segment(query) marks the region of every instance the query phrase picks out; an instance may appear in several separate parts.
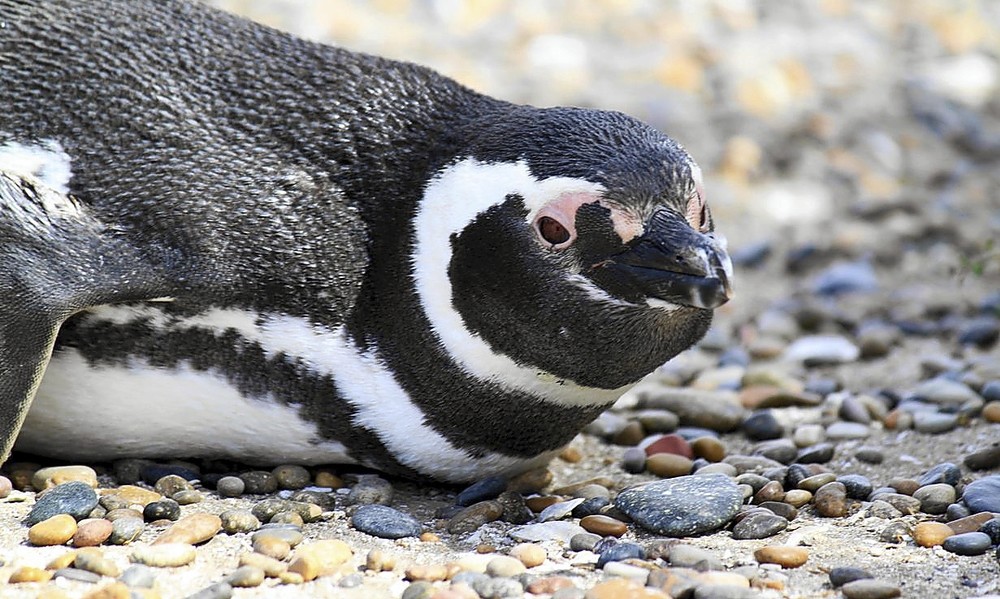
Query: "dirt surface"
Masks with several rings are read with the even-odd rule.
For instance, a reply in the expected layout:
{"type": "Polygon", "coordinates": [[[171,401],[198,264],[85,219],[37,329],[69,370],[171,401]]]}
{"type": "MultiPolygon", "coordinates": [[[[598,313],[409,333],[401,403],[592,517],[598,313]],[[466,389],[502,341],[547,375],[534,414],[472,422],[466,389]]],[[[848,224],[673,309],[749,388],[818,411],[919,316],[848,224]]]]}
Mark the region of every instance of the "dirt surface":
{"type": "MultiPolygon", "coordinates": [[[[933,324],[930,333],[900,335],[885,356],[822,367],[754,358],[750,366],[773,369],[801,382],[827,377],[852,394],[873,394],[886,388],[902,396],[938,370],[935,364],[952,359],[971,385],[1000,377],[1000,350],[995,342],[982,347],[957,343],[962,323],[978,315],[997,317],[981,307],[1000,287],[1000,63],[1000,5],[978,4],[825,1],[802,3],[704,2],[536,2],[513,9],[504,2],[318,2],[218,0],[216,4],[315,39],[426,64],[492,95],[527,103],[587,105],[630,112],[680,139],[702,165],[718,228],[729,237],[734,251],[766,247],[768,255],[759,266],[737,266],[737,298],[719,311],[715,328],[726,347],[750,347],[768,332],[761,316],[774,311],[803,320],[803,305],[821,314],[814,328],[799,327],[783,344],[813,331],[856,337],[859,325],[870,319],[933,324]],[[862,261],[873,268],[877,289],[817,299],[815,278],[832,264],[862,261]]],[[[726,530],[684,541],[711,550],[728,568],[756,564],[752,551],[766,544],[801,544],[811,551],[805,567],[773,572],[784,588],[760,592],[764,597],[838,597],[826,574],[834,566],[857,565],[898,586],[905,597],[947,598],[1000,596],[1000,564],[994,550],[973,558],[879,539],[889,520],[870,517],[862,504],[847,518],[822,518],[805,508],[783,533],[765,540],[735,541],[726,530]]],[[[916,478],[934,464],[961,461],[971,452],[1000,441],[1000,425],[975,417],[943,435],[888,429],[875,421],[868,439],[837,442],[836,456],[826,466],[838,474],[862,473],[879,487],[896,478],[916,478]],[[880,449],[886,458],[878,466],[857,461],[853,453],[861,445],[880,449]]],[[[396,480],[394,505],[441,535],[441,542],[379,540],[351,529],[340,506],[323,522],[305,526],[307,539],[340,538],[354,549],[353,567],[361,566],[370,547],[392,549],[402,563],[446,563],[487,543],[501,550],[512,545],[503,523],[490,523],[471,537],[444,533],[433,512],[453,502],[455,489],[396,480]]],[[[250,544],[247,535],[219,535],[199,549],[196,563],[157,575],[162,597],[183,597],[225,577],[250,544]]],[[[553,462],[554,487],[599,476],[613,478],[615,490],[654,476],[627,474],[620,465],[624,447],[583,434],[572,443],[584,456],[580,463],[553,462]]],[[[399,597],[408,584],[399,572],[364,575],[360,588],[342,588],[339,577],[325,577],[307,585],[235,590],[235,597],[399,597]]],[[[41,567],[66,548],[28,546],[22,520],[31,502],[0,504],[0,581],[23,564],[41,567]]],[[[548,561],[532,573],[564,573],[586,589],[605,577],[589,557],[548,542],[548,561]]],[[[828,400],[814,408],[781,408],[779,418],[789,431],[805,423],[835,422],[837,406],[828,400]]],[[[184,514],[252,506],[259,498],[221,499],[209,492],[205,502],[184,507],[184,514]]],[[[676,360],[698,374],[712,369],[720,350],[702,347],[676,360]]],[[[739,431],[721,436],[729,454],[752,453],[754,444],[739,431]]],[[[2,598],[38,597],[42,585],[0,586],[2,598]]],[[[49,584],[79,598],[94,586],[61,580],[49,584]]],[[[125,567],[130,548],[107,547],[104,554],[125,567]]],[[[631,527],[625,538],[646,543],[656,538],[631,527]]],[[[964,473],[966,481],[1000,473],[996,468],[964,473]]],[[[932,516],[920,514],[901,518],[908,526],[932,516]]],[[[148,527],[140,542],[152,541],[161,531],[148,527]]]]}

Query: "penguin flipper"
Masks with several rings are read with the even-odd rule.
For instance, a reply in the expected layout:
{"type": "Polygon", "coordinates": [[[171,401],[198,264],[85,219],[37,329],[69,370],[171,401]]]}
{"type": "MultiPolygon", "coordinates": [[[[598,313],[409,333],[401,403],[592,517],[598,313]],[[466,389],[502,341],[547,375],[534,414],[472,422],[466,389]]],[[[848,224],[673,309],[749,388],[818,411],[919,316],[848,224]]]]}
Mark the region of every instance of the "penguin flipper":
{"type": "Polygon", "coordinates": [[[36,179],[4,171],[0,164],[0,464],[7,459],[49,360],[59,328],[66,318],[76,312],[95,305],[157,297],[165,287],[134,251],[91,214],[89,208],[72,197],[47,187],[36,179]]]}

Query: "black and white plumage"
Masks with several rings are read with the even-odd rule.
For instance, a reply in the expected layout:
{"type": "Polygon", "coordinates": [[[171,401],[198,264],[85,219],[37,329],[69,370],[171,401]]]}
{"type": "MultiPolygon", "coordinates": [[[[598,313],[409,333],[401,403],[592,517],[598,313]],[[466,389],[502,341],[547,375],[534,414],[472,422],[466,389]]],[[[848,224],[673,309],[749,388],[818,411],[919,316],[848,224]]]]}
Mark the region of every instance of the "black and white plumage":
{"type": "Polygon", "coordinates": [[[36,453],[90,460],[142,456],[222,456],[263,463],[357,462],[393,473],[461,482],[492,473],[513,473],[544,461],[637,380],[699,339],[710,325],[712,309],[728,299],[731,268],[722,239],[716,236],[695,164],[676,142],[626,115],[592,110],[519,106],[485,97],[427,69],[316,44],[183,0],[0,0],[0,417],[0,458],[16,447],[36,453]]]}

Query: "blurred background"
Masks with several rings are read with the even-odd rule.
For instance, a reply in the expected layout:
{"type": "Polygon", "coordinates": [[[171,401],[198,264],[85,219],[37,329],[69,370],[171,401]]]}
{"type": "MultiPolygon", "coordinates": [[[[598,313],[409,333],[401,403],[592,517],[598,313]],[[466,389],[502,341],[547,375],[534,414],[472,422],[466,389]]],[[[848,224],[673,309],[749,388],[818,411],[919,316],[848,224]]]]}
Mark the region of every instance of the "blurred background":
{"type": "MultiPolygon", "coordinates": [[[[624,111],[649,122],[685,145],[705,171],[708,195],[719,229],[728,236],[741,270],[761,273],[759,279],[789,292],[807,288],[814,269],[844,261],[861,265],[862,276],[846,284],[896,289],[913,279],[956,296],[973,287],[968,301],[979,302],[986,291],[1000,288],[1000,2],[925,0],[758,2],[739,0],[537,0],[517,3],[498,0],[212,0],[218,6],[311,39],[426,65],[488,95],[535,105],[576,105],[624,111]]],[[[737,275],[738,292],[757,293],[758,278],[737,275]]]]}

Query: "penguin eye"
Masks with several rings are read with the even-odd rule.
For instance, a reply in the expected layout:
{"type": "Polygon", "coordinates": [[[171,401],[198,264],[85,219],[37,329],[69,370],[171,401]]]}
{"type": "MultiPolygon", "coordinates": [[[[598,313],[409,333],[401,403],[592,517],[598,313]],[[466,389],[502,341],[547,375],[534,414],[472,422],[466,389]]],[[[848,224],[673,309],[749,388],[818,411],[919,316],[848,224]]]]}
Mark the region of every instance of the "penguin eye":
{"type": "Polygon", "coordinates": [[[538,220],[536,225],[541,238],[553,246],[564,243],[570,239],[571,235],[568,229],[555,219],[547,216],[543,216],[538,220]]]}

